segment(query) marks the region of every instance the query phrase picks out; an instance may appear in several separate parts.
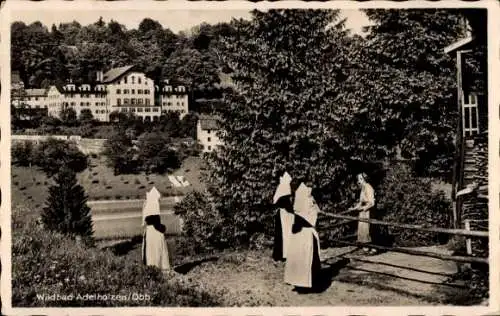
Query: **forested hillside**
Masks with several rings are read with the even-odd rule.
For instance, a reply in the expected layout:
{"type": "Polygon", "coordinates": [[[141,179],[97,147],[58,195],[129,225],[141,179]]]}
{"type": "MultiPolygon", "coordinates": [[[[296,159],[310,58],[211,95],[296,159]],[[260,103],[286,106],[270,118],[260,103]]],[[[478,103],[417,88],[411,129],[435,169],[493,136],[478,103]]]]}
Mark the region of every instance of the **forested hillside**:
{"type": "Polygon", "coordinates": [[[189,87],[193,94],[193,99],[204,98],[210,99],[221,95],[217,88],[220,82],[220,74],[224,70],[220,61],[218,49],[220,37],[231,33],[231,24],[223,23],[215,25],[203,24],[193,28],[187,32],[174,33],[156,21],[146,18],[140,23],[137,29],[128,29],[116,21],[104,22],[101,18],[91,25],[81,25],[77,22],[48,26],[37,22],[27,25],[22,22],[13,22],[11,32],[12,71],[18,71],[27,88],[47,87],[51,84],[63,83],[70,79],[74,82],[90,82],[95,79],[95,71],[132,64],[137,65],[139,69],[155,80],[167,79],[181,81],[189,87]]]}

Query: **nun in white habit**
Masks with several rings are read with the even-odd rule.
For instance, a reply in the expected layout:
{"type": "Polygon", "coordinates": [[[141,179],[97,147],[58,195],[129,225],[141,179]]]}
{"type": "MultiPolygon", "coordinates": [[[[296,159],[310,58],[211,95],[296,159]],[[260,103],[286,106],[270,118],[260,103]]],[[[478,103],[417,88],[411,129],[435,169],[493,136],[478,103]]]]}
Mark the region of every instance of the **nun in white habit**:
{"type": "Polygon", "coordinates": [[[161,195],[157,189],[154,186],[146,195],[146,200],[143,209],[143,225],[146,225],[143,237],[142,254],[142,258],[145,265],[158,267],[163,271],[169,270],[170,266],[169,255],[165,235],[166,227],[161,223],[160,214],[160,209],[159,200],[161,195]]]}
{"type": "Polygon", "coordinates": [[[295,194],[294,208],[295,214],[292,234],[290,237],[284,278],[286,283],[295,286],[297,291],[305,291],[313,289],[317,286],[319,279],[319,273],[321,269],[321,265],[319,255],[320,246],[319,237],[315,227],[319,210],[319,208],[312,195],[312,189],[301,183],[295,194]]]}
{"type": "Polygon", "coordinates": [[[285,261],[287,257],[287,248],[291,233],[292,233],[292,227],[294,219],[292,201],[291,184],[292,178],[286,171],[280,178],[280,183],[276,190],[273,199],[274,206],[278,209],[275,215],[275,236],[273,254],[273,259],[276,261],[285,261]]]}

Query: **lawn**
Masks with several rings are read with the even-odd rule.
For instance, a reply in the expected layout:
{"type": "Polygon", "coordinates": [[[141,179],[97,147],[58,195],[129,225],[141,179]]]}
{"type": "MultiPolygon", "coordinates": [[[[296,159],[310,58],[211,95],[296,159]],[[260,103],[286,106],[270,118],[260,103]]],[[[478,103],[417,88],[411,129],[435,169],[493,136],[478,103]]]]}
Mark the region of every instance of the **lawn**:
{"type": "MultiPolygon", "coordinates": [[[[88,204],[91,208],[96,238],[128,238],[142,234],[142,207],[146,192],[154,186],[163,194],[160,203],[162,211],[162,222],[167,226],[167,230],[174,234],[179,232],[180,228],[179,218],[171,213],[174,204],[178,202],[187,192],[194,190],[204,190],[203,184],[199,181],[201,159],[194,157],[189,157],[183,163],[182,167],[170,175],[147,175],[143,173],[131,175],[114,175],[112,170],[106,166],[103,159],[92,159],[89,168],[78,175],[78,181],[84,188],[89,198],[88,204]],[[186,187],[176,187],[168,178],[172,176],[183,176],[191,184],[186,187]],[[179,196],[178,199],[171,196],[179,196]]],[[[47,201],[48,187],[52,184],[52,180],[47,178],[43,172],[35,168],[12,166],[12,206],[19,206],[18,210],[19,216],[38,217],[47,201]]]]}
{"type": "Polygon", "coordinates": [[[204,188],[199,179],[201,159],[194,157],[189,157],[184,161],[182,166],[172,174],[166,174],[162,175],[156,174],[152,174],[148,175],[144,173],[132,174],[114,175],[113,170],[105,165],[105,158],[92,158],[89,167],[78,175],[79,183],[85,188],[90,200],[104,200],[137,199],[143,199],[145,195],[153,186],[157,188],[163,196],[181,196],[193,190],[203,190],[204,188]],[[189,182],[189,186],[185,187],[176,187],[174,183],[168,178],[171,176],[183,176],[189,182]]]}
{"type": "MultiPolygon", "coordinates": [[[[173,183],[169,180],[169,174],[161,175],[154,174],[148,175],[142,173],[138,174],[114,175],[112,169],[106,166],[103,159],[92,159],[89,167],[78,175],[78,181],[84,188],[90,200],[88,201],[99,200],[132,199],[144,199],[146,192],[154,186],[158,189],[163,196],[182,196],[191,191],[196,190],[204,190],[204,186],[199,180],[201,169],[202,159],[195,157],[189,157],[183,163],[180,169],[176,170],[172,175],[177,176],[183,176],[188,181],[190,185],[186,187],[175,187],[173,183]]],[[[52,182],[43,172],[35,168],[12,166],[12,203],[20,203],[30,207],[30,208],[37,209],[45,203],[47,196],[47,188],[52,182]]]]}

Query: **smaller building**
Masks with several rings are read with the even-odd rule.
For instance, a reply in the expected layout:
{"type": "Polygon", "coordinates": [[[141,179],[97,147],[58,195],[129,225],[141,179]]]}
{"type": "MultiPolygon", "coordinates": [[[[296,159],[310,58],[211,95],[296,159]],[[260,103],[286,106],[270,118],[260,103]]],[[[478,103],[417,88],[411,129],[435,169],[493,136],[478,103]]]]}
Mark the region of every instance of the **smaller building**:
{"type": "Polygon", "coordinates": [[[155,86],[157,104],[161,105],[163,115],[169,112],[175,112],[179,113],[179,118],[182,120],[189,110],[188,107],[188,95],[185,86],[181,84],[176,84],[168,80],[164,80],[161,84],[155,86]]]}
{"type": "Polygon", "coordinates": [[[46,100],[47,94],[47,89],[26,89],[25,92],[25,98],[24,102],[25,106],[30,107],[28,108],[34,109],[47,108],[46,100]]]}
{"type": "Polygon", "coordinates": [[[211,152],[216,149],[220,145],[222,145],[222,142],[217,134],[220,128],[218,122],[219,118],[215,116],[200,115],[197,125],[197,139],[201,146],[202,144],[202,152],[211,152]]]}

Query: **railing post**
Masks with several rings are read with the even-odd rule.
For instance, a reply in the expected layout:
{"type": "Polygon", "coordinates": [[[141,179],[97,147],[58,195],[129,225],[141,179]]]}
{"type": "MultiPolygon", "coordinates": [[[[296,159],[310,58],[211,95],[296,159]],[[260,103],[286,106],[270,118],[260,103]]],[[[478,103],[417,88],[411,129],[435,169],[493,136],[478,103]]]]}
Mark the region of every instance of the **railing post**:
{"type": "MultiPolygon", "coordinates": [[[[466,248],[467,254],[468,256],[472,256],[472,244],[471,239],[472,238],[468,237],[466,239],[466,248]]],[[[470,220],[468,219],[467,218],[464,222],[466,231],[470,231],[470,220]]],[[[468,263],[464,265],[467,268],[471,268],[471,264],[469,263],[468,263]]]]}

